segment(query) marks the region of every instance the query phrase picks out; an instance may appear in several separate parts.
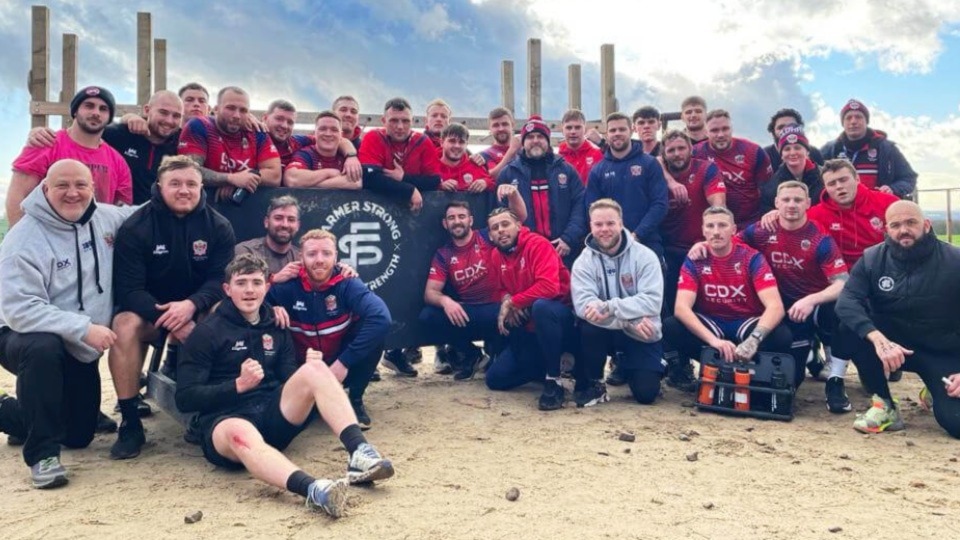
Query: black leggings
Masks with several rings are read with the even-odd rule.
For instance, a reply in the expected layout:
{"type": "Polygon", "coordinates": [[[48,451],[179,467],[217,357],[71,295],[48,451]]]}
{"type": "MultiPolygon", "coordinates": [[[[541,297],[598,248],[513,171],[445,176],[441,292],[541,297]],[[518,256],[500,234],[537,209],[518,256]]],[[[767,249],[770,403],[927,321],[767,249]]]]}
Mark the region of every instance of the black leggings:
{"type": "MultiPolygon", "coordinates": [[[[919,374],[928,389],[933,400],[934,415],[937,423],[953,437],[960,439],[960,399],[948,397],[942,378],[960,372],[960,351],[949,352],[933,351],[908,342],[902,341],[895,336],[887,334],[888,338],[915,352],[907,357],[901,369],[919,374]]],[[[843,342],[856,366],[862,381],[868,388],[883,399],[890,400],[891,394],[882,363],[878,356],[872,343],[855,335],[851,330],[841,325],[836,339],[843,342]]]]}

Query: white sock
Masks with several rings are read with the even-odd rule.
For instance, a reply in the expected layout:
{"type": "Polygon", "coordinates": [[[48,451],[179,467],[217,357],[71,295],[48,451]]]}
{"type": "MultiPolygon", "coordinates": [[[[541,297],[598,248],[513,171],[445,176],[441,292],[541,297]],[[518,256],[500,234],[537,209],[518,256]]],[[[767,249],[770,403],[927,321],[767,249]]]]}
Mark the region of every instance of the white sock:
{"type": "Polygon", "coordinates": [[[850,360],[843,360],[838,358],[831,355],[830,358],[831,359],[830,366],[830,371],[829,378],[835,377],[844,378],[850,360]]]}

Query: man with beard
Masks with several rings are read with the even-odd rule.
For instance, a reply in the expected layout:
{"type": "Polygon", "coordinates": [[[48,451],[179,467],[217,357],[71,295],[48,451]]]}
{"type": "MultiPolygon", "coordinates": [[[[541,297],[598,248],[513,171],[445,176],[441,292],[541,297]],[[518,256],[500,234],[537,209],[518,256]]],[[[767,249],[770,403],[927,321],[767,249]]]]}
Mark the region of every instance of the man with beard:
{"type": "Polygon", "coordinates": [[[660,261],[654,252],[640,244],[623,228],[621,205],[611,199],[601,199],[591,204],[589,211],[590,234],[586,241],[586,248],[573,265],[571,287],[575,312],[580,319],[581,354],[576,367],[578,386],[574,396],[578,407],[592,406],[609,400],[602,378],[607,355],[621,353],[618,367],[629,383],[632,395],[640,403],[651,404],[659,394],[662,372],[661,321],[660,317],[663,283],[660,261]]]}
{"type": "Polygon", "coordinates": [[[691,140],[694,146],[708,139],[704,118],[707,108],[705,100],[699,96],[691,96],[684,99],[681,105],[681,118],[685,126],[684,132],[691,140]]]}
{"type": "MultiPolygon", "coordinates": [[[[171,91],[162,90],[155,93],[143,108],[143,118],[134,114],[125,115],[118,124],[108,124],[102,133],[102,139],[121,154],[129,167],[132,176],[134,204],[142,204],[150,199],[152,186],[156,181],[156,171],[165,156],[176,155],[183,112],[183,105],[179,97],[171,91]]],[[[35,128],[28,139],[28,146],[41,147],[52,147],[56,142],[56,133],[48,128],[35,128]]]]}
{"type": "MultiPolygon", "coordinates": [[[[731,211],[722,207],[711,207],[703,213],[703,232],[708,250],[706,258],[695,261],[688,257],[681,270],[674,315],[664,322],[664,339],[670,344],[665,349],[679,351],[679,360],[667,359],[668,364],[685,365],[693,358],[699,359],[702,348],[706,346],[716,349],[723,361],[750,361],[759,350],[789,354],[792,340],[789,328],[783,322],[784,310],[774,275],[762,255],[745,244],[731,242],[737,228],[731,211]]],[[[805,368],[801,363],[797,370],[801,379],[805,368]]]]}
{"type": "Polygon", "coordinates": [[[454,192],[482,193],[486,191],[494,191],[495,183],[486,170],[469,159],[466,153],[467,145],[470,137],[468,129],[460,124],[452,124],[444,128],[441,134],[440,174],[441,180],[440,187],[441,191],[454,192]]]}
{"type": "MultiPolygon", "coordinates": [[[[472,344],[473,339],[485,339],[489,353],[492,344],[487,340],[496,339],[496,320],[499,309],[497,284],[491,271],[490,255],[494,248],[487,230],[476,231],[472,229],[474,221],[468,201],[450,201],[446,207],[442,225],[449,234],[449,241],[438,249],[433,259],[424,293],[425,306],[418,317],[431,331],[439,343],[447,342],[451,347],[438,347],[437,372],[441,374],[453,373],[456,381],[472,377],[484,352],[472,344]]],[[[521,218],[526,218],[526,208],[514,185],[503,185],[498,188],[498,198],[507,200],[511,211],[521,218]]]]}
{"type": "Polygon", "coordinates": [[[564,140],[558,145],[558,154],[566,161],[575,168],[583,181],[587,183],[590,170],[603,159],[603,152],[592,142],[585,138],[585,127],[586,119],[583,113],[577,109],[570,109],[562,116],[561,127],[564,140]]]}
{"type": "Polygon", "coordinates": [[[249,96],[242,88],[228,85],[218,93],[218,103],[213,117],[195,117],[184,126],[180,136],[179,153],[190,157],[200,166],[205,187],[210,188],[208,194],[216,194],[218,200],[230,198],[239,188],[251,193],[261,184],[275,187],[281,184],[281,162],[279,154],[268,133],[251,131],[243,128],[249,112],[249,96]]]}
{"type": "Polygon", "coordinates": [[[112,270],[114,237],[122,222],[136,209],[129,207],[98,206],[93,200],[93,180],[89,168],[77,160],[65,159],[52,164],[42,184],[22,202],[25,214],[19,225],[8,232],[0,248],[0,365],[16,376],[17,399],[0,390],[0,431],[8,433],[11,442],[19,439],[34,487],[43,490],[67,484],[67,472],[60,462],[61,447],[84,448],[91,442],[97,429],[101,395],[99,357],[117,338],[109,327],[113,309],[112,270]]]}
{"type": "Polygon", "coordinates": [[[511,161],[498,177],[498,185],[508,184],[515,185],[523,198],[529,215],[523,223],[529,230],[547,238],[567,265],[571,264],[579,251],[586,232],[583,182],[574,168],[559,156],[553,153],[550,141],[550,128],[535,114],[526,122],[521,130],[521,144],[523,148],[518,158],[511,161]]]}
{"type": "Polygon", "coordinates": [[[781,164],[775,171],[773,178],[761,185],[761,210],[765,213],[774,208],[780,185],[785,182],[796,181],[803,183],[807,188],[811,201],[820,202],[823,186],[819,167],[811,158],[811,149],[802,127],[798,125],[790,125],[785,127],[780,131],[781,135],[777,147],[782,155],[781,164]]]}
{"type": "Polygon", "coordinates": [[[707,114],[706,125],[708,141],[694,146],[694,157],[711,161],[719,167],[727,190],[727,206],[733,213],[739,226],[745,226],[760,218],[760,186],[771,178],[773,173],[768,157],[761,147],[747,140],[733,137],[730,116],[726,110],[716,109],[707,114]]]}
{"type": "Polygon", "coordinates": [[[311,137],[304,135],[299,135],[292,133],[296,122],[296,108],[290,101],[278,99],[271,102],[261,120],[265,129],[278,152],[281,162],[281,168],[285,169],[290,162],[294,154],[300,149],[314,143],[311,137]]]}
{"type": "Polygon", "coordinates": [[[960,285],[956,278],[960,265],[960,249],[938,240],[929,219],[924,218],[920,207],[910,201],[899,201],[890,205],[886,212],[886,237],[883,243],[867,249],[862,258],[853,268],[850,278],[837,303],[836,311],[842,322],[854,331],[857,337],[852,356],[862,379],[874,394],[871,408],[854,422],[854,428],[866,434],[904,429],[897,401],[891,395],[885,376],[898,369],[917,373],[926,385],[919,400],[925,407],[932,408],[937,423],[954,438],[960,437],[960,326],[956,311],[960,298],[960,285]]]}
{"type": "Polygon", "coordinates": [[[290,187],[305,188],[357,190],[361,188],[360,177],[352,177],[349,173],[348,160],[356,163],[354,145],[342,137],[341,118],[331,111],[321,111],[315,120],[314,144],[305,147],[296,152],[284,170],[283,185],[290,187]]]}
{"type": "Polygon", "coordinates": [[[386,102],[382,119],[383,127],[366,134],[360,150],[360,160],[363,165],[363,184],[365,188],[408,203],[413,212],[419,212],[423,204],[422,191],[437,190],[440,182],[438,157],[436,149],[428,137],[412,130],[412,111],[409,102],[403,98],[393,98],[386,102]]]}
{"type": "Polygon", "coordinates": [[[298,278],[271,286],[267,299],[270,305],[283,308],[282,322],[288,322],[290,330],[293,334],[297,357],[300,363],[306,362],[309,349],[320,351],[323,359],[340,383],[348,389],[350,401],[361,429],[370,429],[371,421],[363,402],[363,396],[382,354],[384,341],[390,329],[391,320],[387,305],[357,277],[347,278],[337,265],[337,237],[328,231],[315,229],[304,234],[300,240],[302,266],[298,278]]]}
{"type": "Polygon", "coordinates": [[[660,112],[653,106],[643,106],[636,110],[632,115],[633,129],[642,145],[643,152],[654,157],[661,156],[662,146],[657,139],[657,135],[661,128],[660,112]]]}
{"type": "Polygon", "coordinates": [[[485,166],[494,180],[498,179],[500,173],[513,159],[521,148],[520,138],[514,134],[514,119],[511,111],[503,107],[496,107],[490,111],[488,116],[489,132],[495,143],[488,148],[471,156],[471,160],[478,165],[485,166]]]}
{"type": "Polygon", "coordinates": [[[353,145],[355,150],[359,150],[361,144],[363,132],[362,128],[358,125],[359,117],[359,105],[357,100],[353,96],[344,95],[335,99],[331,107],[332,112],[338,116],[341,122],[342,138],[349,141],[353,145]]]}
{"type": "MultiPolygon", "coordinates": [[[[784,108],[777,110],[771,118],[767,128],[768,133],[773,137],[773,144],[764,147],[764,150],[770,159],[772,170],[777,171],[782,163],[782,160],[778,144],[780,140],[783,129],[789,126],[795,125],[802,129],[804,126],[802,116],[797,110],[790,108],[784,108]]],[[[809,147],[809,158],[818,165],[823,165],[824,159],[820,150],[814,147],[809,147]]],[[[811,197],[815,203],[820,199],[811,197]]]]}
{"type": "Polygon", "coordinates": [[[5,209],[9,226],[13,227],[22,216],[21,203],[46,175],[52,164],[63,159],[74,159],[88,166],[93,178],[95,201],[106,204],[133,203],[133,190],[130,170],[120,153],[102,141],[103,130],[112,121],[115,110],[115,99],[107,89],[96,86],[90,86],[80,90],[71,100],[70,113],[74,121],[69,128],[60,130],[56,133],[53,146],[38,148],[27,145],[13,163],[13,173],[6,195],[5,209]]]}
{"type": "Polygon", "coordinates": [[[267,232],[266,236],[245,241],[237,244],[235,248],[235,255],[246,253],[257,255],[267,262],[270,274],[269,278],[271,283],[282,283],[296,278],[299,274],[301,266],[299,249],[293,245],[293,240],[300,227],[300,210],[298,200],[289,194],[271,199],[264,222],[264,227],[267,232]]]}
{"type": "Polygon", "coordinates": [[[594,167],[586,187],[585,204],[589,205],[602,198],[611,198],[622,207],[623,226],[641,243],[655,252],[661,258],[664,251],[658,227],[668,211],[668,193],[661,166],[654,157],[644,152],[642,142],[631,140],[631,118],[621,113],[611,113],[606,120],[606,130],[608,146],[603,160],[594,167]]]}
{"type": "MultiPolygon", "coordinates": [[[[183,343],[195,327],[198,317],[208,312],[222,297],[223,270],[234,255],[235,237],[230,223],[207,204],[202,188],[200,167],[191,159],[184,156],[167,157],[158,171],[158,183],[153,198],[126,221],[117,233],[114,272],[115,298],[118,310],[111,326],[117,337],[109,352],[109,363],[122,420],[118,438],[110,452],[111,459],[129,459],[138,456],[146,440],[138,410],[138,390],[146,344],[155,342],[165,335],[175,343],[183,343]]],[[[177,367],[168,364],[171,372],[177,367]]]]}
{"type": "Polygon", "coordinates": [[[450,119],[452,116],[452,110],[448,104],[443,100],[438,98],[432,101],[427,105],[424,135],[426,135],[437,149],[441,149],[443,140],[442,132],[450,125],[450,119]]]}
{"type": "Polygon", "coordinates": [[[826,144],[821,150],[825,159],[844,158],[853,163],[861,182],[869,189],[874,189],[903,198],[908,197],[916,188],[917,175],[895,144],[888,139],[885,132],[869,128],[870,113],[866,106],[856,99],[851,99],[841,108],[841,120],[843,127],[843,132],[837,139],[826,144]]]}
{"type": "Polygon", "coordinates": [[[523,226],[519,218],[506,208],[497,208],[488,215],[488,222],[491,238],[497,249],[491,252],[490,264],[499,283],[500,307],[497,322],[500,333],[509,338],[507,347],[497,356],[486,373],[486,386],[492,390],[509,390],[533,381],[543,381],[544,387],[538,402],[538,408],[545,411],[561,409],[565,400],[565,389],[559,384],[562,352],[576,352],[578,347],[570,296],[570,274],[549,241],[523,226]]]}

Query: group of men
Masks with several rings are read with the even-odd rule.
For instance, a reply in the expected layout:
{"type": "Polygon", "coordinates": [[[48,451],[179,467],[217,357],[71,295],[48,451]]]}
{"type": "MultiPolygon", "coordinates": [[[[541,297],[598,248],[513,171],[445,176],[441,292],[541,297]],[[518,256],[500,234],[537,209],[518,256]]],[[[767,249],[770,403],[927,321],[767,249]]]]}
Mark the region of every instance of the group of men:
{"type": "MultiPolygon", "coordinates": [[[[136,458],[146,440],[140,417],[151,412],[138,393],[146,345],[169,346],[167,373],[177,379],[177,407],[197,414],[189,432],[212,464],[246,468],[261,480],[302,495],[310,505],[339,516],[345,503],[345,482],[312,478],[279,453],[319,413],[349,451],[348,484],[390,478],[393,468],[362,435],[372,423],[362,398],[376,372],[391,323],[389,308],[338,259],[336,236],[320,229],[299,234],[301,209],[293,196],[275,197],[263,221],[267,236],[237,244],[231,224],[211,207],[215,200],[241,201],[262,186],[376,191],[419,213],[427,190],[489,195],[496,203],[479,230],[466,198],[452,197],[440,223],[450,237],[431,262],[421,315],[448,361],[438,369],[465,380],[484,366],[487,387],[504,391],[532,382],[543,383],[538,408],[555,411],[566,403],[564,356],[573,355],[574,401],[585,408],[609,400],[606,384],[627,384],[638,403],[654,403],[662,380],[687,391],[694,385],[691,361],[706,345],[728,361],[753,359],[759,350],[793,354],[800,384],[811,349],[824,345],[827,407],[834,412],[851,411],[842,379],[851,358],[874,397],[873,406],[854,423],[858,430],[876,432],[904,427],[884,376],[902,369],[920,372],[937,420],[951,435],[960,438],[960,372],[957,318],[949,314],[959,288],[947,277],[960,259],[957,250],[938,241],[916,204],[898,200],[915,191],[916,174],[884,133],[869,128],[869,110],[853,99],[841,111],[842,134],[818,153],[808,144],[799,112],[784,108],[771,118],[772,150],[733,136],[730,114],[691,96],[680,107],[685,129],[662,132],[659,112],[653,106],[607,116],[600,135],[576,109],[563,115],[561,147],[553,151],[550,128],[536,116],[517,129],[511,111],[498,107],[488,115],[493,146],[473,155],[465,149],[470,137],[441,99],[428,104],[425,133],[414,131],[410,102],[398,97],[385,103],[381,128],[362,132],[357,99],[344,95],[316,117],[313,136],[294,135],[296,108],[284,99],[272,102],[262,119],[249,114],[249,95],[239,87],[223,87],[211,112],[207,89],[192,82],[178,92],[158,91],[142,111],[112,124],[116,103],[106,88],[86,87],[71,101],[72,126],[57,132],[35,129],[17,160],[6,206],[11,229],[0,248],[0,363],[17,376],[17,397],[0,395],[0,429],[21,442],[34,485],[43,489],[67,483],[59,446],[85,447],[97,429],[112,428],[100,409],[99,356],[107,350],[122,419],[111,458],[136,458]],[[608,356],[614,369],[604,377],[608,356]]],[[[401,374],[416,375],[414,350],[387,352],[385,364],[401,374]]]]}

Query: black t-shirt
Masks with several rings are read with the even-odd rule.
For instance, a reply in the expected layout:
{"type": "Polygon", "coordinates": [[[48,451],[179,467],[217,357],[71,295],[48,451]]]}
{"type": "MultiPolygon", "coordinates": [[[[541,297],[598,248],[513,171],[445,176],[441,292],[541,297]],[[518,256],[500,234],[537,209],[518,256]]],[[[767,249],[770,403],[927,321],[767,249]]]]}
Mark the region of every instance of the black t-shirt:
{"type": "Polygon", "coordinates": [[[156,173],[164,156],[176,155],[180,132],[179,128],[161,144],[157,145],[150,142],[145,136],[131,133],[125,124],[111,124],[105,129],[102,138],[113,148],[122,155],[131,171],[133,183],[133,204],[143,204],[151,199],[151,187],[156,181],[156,173]]]}

